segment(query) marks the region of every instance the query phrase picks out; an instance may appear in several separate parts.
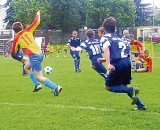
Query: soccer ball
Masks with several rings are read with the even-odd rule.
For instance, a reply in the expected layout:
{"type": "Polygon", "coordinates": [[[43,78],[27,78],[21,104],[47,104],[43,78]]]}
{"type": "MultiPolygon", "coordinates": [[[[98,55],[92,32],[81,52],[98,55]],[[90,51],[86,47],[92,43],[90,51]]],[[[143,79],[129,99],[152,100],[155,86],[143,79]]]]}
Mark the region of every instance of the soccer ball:
{"type": "Polygon", "coordinates": [[[53,71],[52,67],[48,66],[47,65],[44,69],[44,72],[47,74],[49,74],[53,72],[53,71]]]}

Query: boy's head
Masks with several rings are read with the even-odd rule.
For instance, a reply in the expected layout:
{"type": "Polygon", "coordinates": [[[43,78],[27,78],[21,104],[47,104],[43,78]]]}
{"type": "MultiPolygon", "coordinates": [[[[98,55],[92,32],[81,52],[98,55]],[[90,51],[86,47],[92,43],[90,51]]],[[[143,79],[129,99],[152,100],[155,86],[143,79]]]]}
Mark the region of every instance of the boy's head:
{"type": "Polygon", "coordinates": [[[23,26],[20,22],[16,22],[12,24],[12,29],[13,29],[15,33],[17,33],[22,30],[23,30],[23,26]]]}
{"type": "Polygon", "coordinates": [[[148,57],[149,55],[149,51],[147,50],[146,49],[143,53],[144,57],[148,57]]]}
{"type": "Polygon", "coordinates": [[[88,38],[94,38],[95,37],[95,33],[92,29],[88,29],[86,32],[87,39],[88,38]]]}
{"type": "Polygon", "coordinates": [[[102,24],[105,29],[107,33],[114,33],[116,28],[116,22],[115,18],[111,17],[105,19],[104,20],[103,24],[102,24]]]}
{"type": "Polygon", "coordinates": [[[105,36],[105,28],[104,27],[100,27],[98,30],[98,36],[101,38],[104,34],[105,36]]]}
{"type": "Polygon", "coordinates": [[[123,31],[123,35],[125,36],[129,35],[129,31],[126,29],[124,30],[123,31]]]}
{"type": "Polygon", "coordinates": [[[73,31],[72,34],[73,37],[76,38],[77,38],[78,34],[77,31],[73,31]]]}

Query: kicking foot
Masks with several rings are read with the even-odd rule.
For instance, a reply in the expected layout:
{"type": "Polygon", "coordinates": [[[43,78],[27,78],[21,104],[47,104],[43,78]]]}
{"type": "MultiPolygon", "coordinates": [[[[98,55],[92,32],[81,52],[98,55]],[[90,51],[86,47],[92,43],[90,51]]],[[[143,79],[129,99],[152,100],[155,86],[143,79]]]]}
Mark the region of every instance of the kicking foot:
{"type": "Polygon", "coordinates": [[[134,86],[132,93],[132,104],[131,102],[132,105],[136,104],[136,103],[138,96],[139,92],[139,88],[135,87],[134,86]]]}
{"type": "Polygon", "coordinates": [[[62,87],[58,85],[56,89],[55,89],[53,93],[54,93],[54,96],[58,96],[61,91],[62,91],[62,87]]]}

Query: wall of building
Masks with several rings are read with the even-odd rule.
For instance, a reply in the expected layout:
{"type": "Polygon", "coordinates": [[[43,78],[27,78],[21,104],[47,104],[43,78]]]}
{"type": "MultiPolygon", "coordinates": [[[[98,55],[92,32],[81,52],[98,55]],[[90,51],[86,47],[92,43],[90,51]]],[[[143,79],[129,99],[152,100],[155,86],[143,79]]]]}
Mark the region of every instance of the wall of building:
{"type": "Polygon", "coordinates": [[[6,12],[7,8],[4,8],[1,4],[0,7],[0,31],[2,29],[6,29],[7,23],[3,23],[5,22],[3,21],[6,15],[6,12]]]}

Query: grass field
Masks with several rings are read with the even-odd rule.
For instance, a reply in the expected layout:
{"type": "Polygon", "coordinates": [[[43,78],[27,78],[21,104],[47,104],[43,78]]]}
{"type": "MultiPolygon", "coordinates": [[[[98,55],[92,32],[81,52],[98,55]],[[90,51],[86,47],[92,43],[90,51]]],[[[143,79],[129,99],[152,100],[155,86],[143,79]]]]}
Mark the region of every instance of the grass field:
{"type": "MultiPolygon", "coordinates": [[[[31,92],[34,87],[28,77],[21,75],[22,67],[21,63],[15,61],[10,58],[0,57],[0,130],[158,130],[160,127],[160,82],[159,84],[160,76],[160,58],[153,58],[153,73],[133,73],[133,80],[131,86],[138,86],[140,89],[140,97],[146,105],[148,109],[145,111],[133,111],[134,106],[131,105],[131,100],[124,94],[116,94],[108,92],[104,90],[104,80],[95,71],[91,69],[91,64],[85,53],[82,53],[81,58],[81,73],[75,73],[73,67],[73,61],[69,54],[64,58],[61,51],[60,57],[56,57],[56,53],[44,59],[43,68],[48,65],[54,69],[53,73],[49,75],[43,74],[48,78],[57,83],[63,87],[63,91],[58,97],[54,97],[50,90],[44,86],[42,90],[36,93],[31,92]]],[[[160,56],[160,44],[154,44],[154,51],[156,56],[160,56]]]]}

